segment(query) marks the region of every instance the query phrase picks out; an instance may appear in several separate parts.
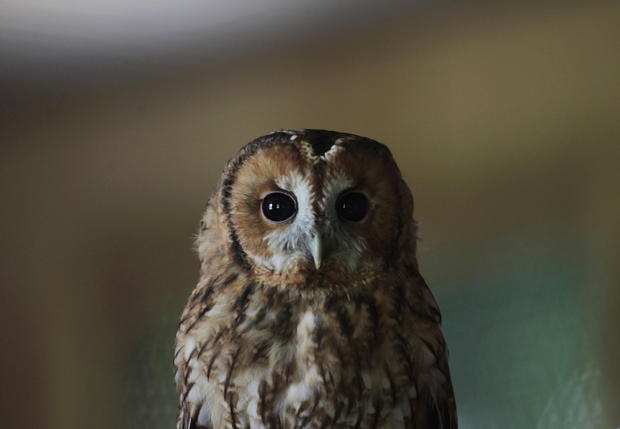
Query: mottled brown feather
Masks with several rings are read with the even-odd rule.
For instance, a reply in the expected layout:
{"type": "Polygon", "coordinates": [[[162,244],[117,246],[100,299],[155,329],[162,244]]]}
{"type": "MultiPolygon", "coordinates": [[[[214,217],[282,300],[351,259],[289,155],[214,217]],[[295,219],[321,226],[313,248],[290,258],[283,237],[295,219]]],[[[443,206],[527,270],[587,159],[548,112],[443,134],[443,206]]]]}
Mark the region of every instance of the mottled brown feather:
{"type": "Polygon", "coordinates": [[[179,322],[175,360],[179,402],[177,429],[199,428],[288,428],[303,427],[457,429],[456,408],[447,359],[447,348],[440,329],[441,316],[437,304],[419,272],[416,257],[416,224],[413,220],[413,199],[387,147],[373,140],[348,134],[319,130],[286,130],[256,139],[243,148],[225,167],[217,192],[211,197],[200,225],[197,249],[201,264],[199,280],[184,309],[179,322]],[[344,242],[332,243],[333,256],[327,257],[318,271],[313,265],[311,257],[287,260],[286,270],[272,268],[269,261],[281,256],[265,237],[286,232],[294,220],[273,225],[260,216],[260,204],[265,193],[280,189],[285,176],[293,174],[291,181],[307,179],[312,218],[316,228],[341,228],[336,232],[360,246],[347,253],[344,242]],[[342,192],[346,186],[365,194],[370,202],[370,211],[362,222],[338,224],[330,214],[333,192],[342,192]]]}

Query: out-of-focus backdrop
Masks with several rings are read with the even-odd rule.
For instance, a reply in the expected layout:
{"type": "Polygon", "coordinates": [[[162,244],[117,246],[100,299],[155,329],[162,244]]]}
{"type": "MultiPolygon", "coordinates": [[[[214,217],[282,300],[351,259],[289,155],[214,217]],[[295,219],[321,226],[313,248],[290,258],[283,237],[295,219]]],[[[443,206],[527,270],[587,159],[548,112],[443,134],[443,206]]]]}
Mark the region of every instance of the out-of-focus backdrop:
{"type": "Polygon", "coordinates": [[[442,307],[461,428],[616,428],[620,423],[620,94],[620,2],[571,2],[467,3],[343,1],[249,2],[120,0],[83,2],[5,0],[0,3],[0,182],[1,369],[0,426],[7,428],[172,428],[176,406],[171,359],[178,315],[197,278],[198,264],[191,247],[198,220],[226,160],[252,138],[280,128],[327,128],[365,135],[389,144],[413,192],[421,228],[421,269],[442,307]]]}

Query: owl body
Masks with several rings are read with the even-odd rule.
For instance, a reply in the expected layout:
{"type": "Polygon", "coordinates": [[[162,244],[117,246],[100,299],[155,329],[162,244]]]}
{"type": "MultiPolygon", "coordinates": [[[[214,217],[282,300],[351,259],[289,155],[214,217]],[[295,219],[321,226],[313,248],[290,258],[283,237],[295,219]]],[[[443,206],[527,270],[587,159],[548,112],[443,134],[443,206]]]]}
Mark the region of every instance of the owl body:
{"type": "Polygon", "coordinates": [[[440,312],[419,271],[415,255],[416,233],[411,195],[386,147],[372,140],[348,134],[316,130],[274,132],[247,145],[229,163],[203,217],[198,242],[202,276],[187,303],[179,323],[175,360],[179,402],[177,428],[456,428],[456,413],[444,339],[440,330],[440,312]]]}

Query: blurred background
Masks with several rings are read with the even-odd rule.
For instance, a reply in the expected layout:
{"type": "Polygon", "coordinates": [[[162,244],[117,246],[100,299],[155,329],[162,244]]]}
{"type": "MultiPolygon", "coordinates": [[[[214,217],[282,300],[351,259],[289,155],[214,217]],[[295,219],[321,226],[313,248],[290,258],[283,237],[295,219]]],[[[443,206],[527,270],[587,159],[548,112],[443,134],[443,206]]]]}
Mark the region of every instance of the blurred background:
{"type": "Polygon", "coordinates": [[[192,246],[200,215],[227,159],[252,138],[280,128],[326,128],[369,136],[389,145],[413,191],[421,227],[420,258],[422,270],[443,311],[461,428],[617,428],[620,421],[620,2],[473,2],[269,1],[258,2],[119,0],[76,2],[69,0],[3,0],[0,4],[0,191],[3,199],[0,229],[1,427],[74,428],[172,428],[177,406],[171,365],[177,318],[199,272],[192,246]]]}

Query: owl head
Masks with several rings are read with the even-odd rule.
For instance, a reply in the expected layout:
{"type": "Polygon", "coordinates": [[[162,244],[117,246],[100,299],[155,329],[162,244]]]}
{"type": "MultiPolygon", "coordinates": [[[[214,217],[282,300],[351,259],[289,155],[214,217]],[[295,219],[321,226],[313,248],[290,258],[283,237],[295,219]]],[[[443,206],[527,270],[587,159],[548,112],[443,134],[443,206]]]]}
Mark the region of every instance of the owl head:
{"type": "Polygon", "coordinates": [[[220,229],[224,231],[230,255],[241,268],[260,278],[263,283],[302,288],[349,285],[368,280],[384,272],[405,254],[415,265],[415,228],[412,197],[388,148],[374,140],[350,134],[321,130],[282,130],[256,139],[245,146],[228,164],[223,173],[216,199],[220,229]]]}

